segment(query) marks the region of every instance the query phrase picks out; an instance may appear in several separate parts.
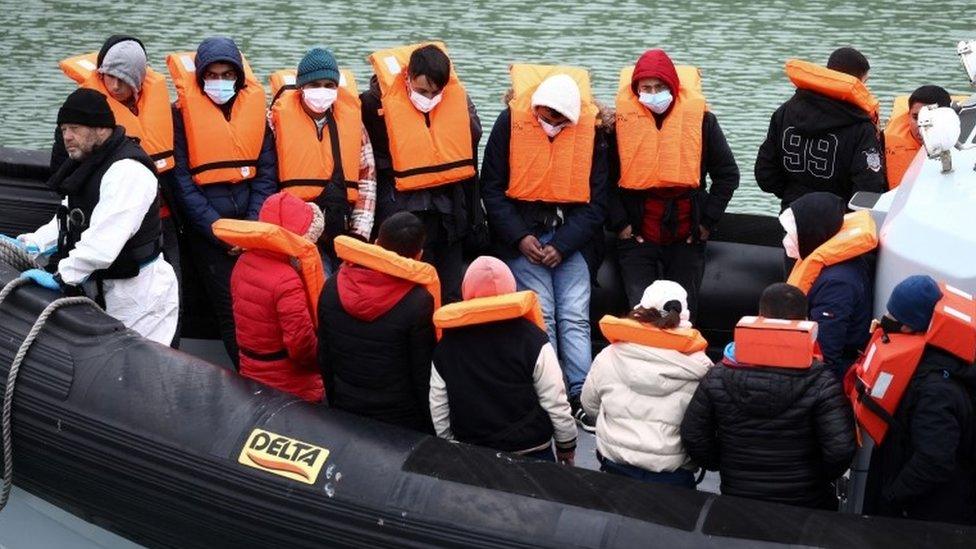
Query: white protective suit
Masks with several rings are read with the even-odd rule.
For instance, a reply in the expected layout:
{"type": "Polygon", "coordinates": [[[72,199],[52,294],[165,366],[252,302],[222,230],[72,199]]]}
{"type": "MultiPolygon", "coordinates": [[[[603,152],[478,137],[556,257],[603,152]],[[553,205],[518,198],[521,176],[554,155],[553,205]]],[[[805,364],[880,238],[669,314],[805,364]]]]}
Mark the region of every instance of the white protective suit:
{"type": "MultiPolygon", "coordinates": [[[[93,210],[88,228],[83,231],[75,248],[59,262],[57,270],[65,284],[77,285],[84,284],[87,295],[93,295],[94,283],[85,283],[94,271],[106,268],[113,263],[128,240],[135,235],[152,203],[157,199],[157,179],[151,171],[135,160],[123,159],[112,164],[102,178],[98,203],[93,210]]],[[[178,284],[173,268],[159,255],[157,259],[142,267],[138,275],[127,279],[105,280],[103,284],[106,312],[146,338],[169,346],[175,335],[178,318],[178,284]]],[[[56,217],[36,231],[18,236],[20,241],[44,251],[50,251],[56,246],[58,234],[58,221],[56,217]]]]}

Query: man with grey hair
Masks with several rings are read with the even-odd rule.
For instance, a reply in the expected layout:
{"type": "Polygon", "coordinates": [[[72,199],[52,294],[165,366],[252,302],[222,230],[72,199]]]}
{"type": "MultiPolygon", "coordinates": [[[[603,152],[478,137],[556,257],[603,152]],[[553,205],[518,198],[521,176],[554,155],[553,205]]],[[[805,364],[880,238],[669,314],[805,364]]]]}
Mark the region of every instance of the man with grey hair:
{"type": "Polygon", "coordinates": [[[106,97],[95,90],[81,88],[70,94],[58,113],[57,121],[68,157],[49,179],[48,185],[66,200],[52,220],[34,232],[18,236],[17,241],[25,250],[38,250],[53,254],[49,263],[52,272],[35,268],[21,274],[46,288],[70,295],[87,295],[125,325],[149,339],[168,345],[175,335],[178,315],[178,289],[172,267],[161,257],[161,234],[156,186],[152,160],[116,122],[106,97]]]}

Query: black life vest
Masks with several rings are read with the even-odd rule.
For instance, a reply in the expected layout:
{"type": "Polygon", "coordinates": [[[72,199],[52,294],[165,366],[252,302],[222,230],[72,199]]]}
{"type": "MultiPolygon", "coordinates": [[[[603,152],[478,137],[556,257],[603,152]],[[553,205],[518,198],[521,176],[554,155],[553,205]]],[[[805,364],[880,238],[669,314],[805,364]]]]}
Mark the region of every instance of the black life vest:
{"type": "MultiPolygon", "coordinates": [[[[88,228],[93,211],[99,200],[101,183],[105,174],[114,163],[126,159],[135,160],[155,174],[154,162],[135,140],[125,136],[124,130],[117,126],[111,137],[88,157],[80,162],[69,159],[52,175],[48,183],[51,188],[67,199],[67,206],[61,205],[58,210],[59,228],[57,249],[48,264],[55,268],[58,262],[67,256],[80,240],[82,232],[88,228]]],[[[94,272],[91,277],[97,281],[111,279],[123,279],[137,276],[141,267],[156,258],[161,252],[161,231],[159,202],[157,197],[147,211],[137,232],[126,242],[115,261],[109,267],[94,272]]]]}

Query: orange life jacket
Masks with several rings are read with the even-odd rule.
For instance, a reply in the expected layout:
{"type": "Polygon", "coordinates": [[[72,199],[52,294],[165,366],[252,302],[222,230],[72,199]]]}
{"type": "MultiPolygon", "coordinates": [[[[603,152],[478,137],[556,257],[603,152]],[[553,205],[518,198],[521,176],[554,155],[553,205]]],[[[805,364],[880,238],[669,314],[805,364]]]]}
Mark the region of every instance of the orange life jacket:
{"type": "Polygon", "coordinates": [[[410,56],[415,49],[432,43],[446,52],[445,44],[438,42],[428,42],[377,51],[368,57],[376,75],[381,93],[382,113],[387,131],[396,189],[400,191],[427,189],[457,182],[474,177],[475,167],[467,94],[452,65],[449,80],[442,91],[441,103],[426,115],[415,108],[411,102],[406,80],[410,56]]]}
{"type": "Polygon", "coordinates": [[[524,318],[532,322],[545,332],[546,327],[537,295],[531,291],[522,291],[515,293],[472,299],[443,306],[435,312],[433,319],[435,327],[442,329],[463,327],[519,318],[524,318]]]}
{"type": "Polygon", "coordinates": [[[616,103],[616,123],[617,148],[620,161],[620,179],[618,184],[621,188],[639,190],[669,187],[699,188],[701,181],[702,125],[707,106],[700,88],[700,71],[696,67],[676,66],[680,82],[679,93],[670,112],[659,130],[651,112],[640,102],[631,85],[634,66],[621,70],[616,103]]]}
{"type": "Polygon", "coordinates": [[[136,103],[137,114],[133,113],[128,107],[113,98],[109,93],[96,69],[97,52],[64,59],[58,64],[63,72],[82,87],[96,90],[105,95],[117,123],[125,128],[126,135],[139,139],[141,146],[155,163],[157,174],[166,172],[174,167],[173,142],[173,122],[165,76],[148,67],[136,103]]]}
{"type": "Polygon", "coordinates": [[[609,343],[625,342],[634,343],[660,349],[670,349],[686,354],[690,354],[705,350],[708,344],[698,330],[682,328],[664,330],[632,319],[615,317],[610,315],[606,315],[598,322],[602,333],[609,343]]]}
{"type": "Polygon", "coordinates": [[[806,293],[810,290],[824,268],[828,266],[843,262],[868,252],[877,247],[878,243],[876,224],[868,211],[859,211],[845,215],[842,227],[838,233],[794,265],[787,282],[806,293]]]}
{"type": "Polygon", "coordinates": [[[854,365],[856,380],[849,394],[857,422],[877,444],[881,444],[901,400],[915,372],[927,345],[931,345],[946,351],[971,364],[976,358],[976,302],[971,295],[944,284],[941,287],[943,296],[936,306],[928,331],[924,334],[884,334],[879,327],[872,336],[865,355],[854,365]]]}
{"type": "Polygon", "coordinates": [[[325,282],[325,276],[320,255],[316,244],[276,224],[257,221],[226,219],[218,219],[212,226],[214,234],[220,240],[232,246],[238,246],[246,250],[261,250],[282,254],[295,266],[302,280],[309,303],[313,323],[317,325],[318,320],[317,309],[321,292],[325,282]]]}
{"type": "Polygon", "coordinates": [[[806,320],[798,321],[748,316],[743,318],[737,323],[734,334],[736,361],[745,364],[761,366],[801,369],[810,368],[817,356],[816,338],[817,334],[817,326],[816,322],[806,320]]]}
{"type": "Polygon", "coordinates": [[[590,198],[590,177],[598,109],[593,100],[588,71],[577,67],[513,64],[510,69],[514,95],[509,103],[511,118],[511,137],[509,151],[510,175],[506,194],[509,198],[525,201],[539,201],[553,203],[588,203],[590,198]],[[578,124],[564,127],[552,141],[545,134],[531,105],[532,95],[543,81],[556,74],[567,74],[580,86],[581,108],[578,124]]]}
{"type": "Polygon", "coordinates": [[[247,61],[243,60],[245,84],[243,88],[237,91],[231,108],[229,120],[224,117],[223,110],[211,101],[197,82],[194,59],[196,52],[184,52],[167,55],[167,64],[178,95],[178,101],[186,135],[189,160],[189,169],[194,182],[198,185],[221,183],[237,183],[255,177],[266,128],[265,92],[263,87],[254,75],[247,61]]]}
{"type": "Polygon", "coordinates": [[[884,130],[884,135],[886,166],[886,175],[889,189],[895,189],[901,182],[905,173],[923,145],[911,135],[909,113],[908,96],[899,96],[895,100],[889,121],[884,130]]]}
{"type": "Polygon", "coordinates": [[[440,308],[441,299],[440,282],[435,268],[430,264],[404,257],[374,244],[368,244],[349,236],[341,235],[335,238],[334,245],[337,256],[344,261],[374,270],[424,286],[433,298],[435,311],[440,308]]]}
{"type": "Polygon", "coordinates": [[[324,127],[320,138],[315,121],[304,110],[300,90],[294,89],[294,69],[275,72],[270,78],[275,99],[271,107],[271,120],[275,129],[279,184],[281,189],[305,201],[315,200],[329,183],[333,182],[345,188],[348,202],[355,203],[358,199],[358,180],[360,168],[363,127],[360,102],[352,74],[344,70],[341,74],[337,100],[329,111],[334,118],[339,143],[333,143],[328,125],[324,127]],[[341,169],[339,171],[333,159],[339,156],[341,169]]]}
{"type": "Polygon", "coordinates": [[[848,74],[826,68],[816,64],[796,59],[786,61],[785,70],[788,77],[797,88],[811,91],[838,100],[853,104],[868,114],[877,122],[879,109],[879,102],[867,88],[861,80],[848,74]]]}

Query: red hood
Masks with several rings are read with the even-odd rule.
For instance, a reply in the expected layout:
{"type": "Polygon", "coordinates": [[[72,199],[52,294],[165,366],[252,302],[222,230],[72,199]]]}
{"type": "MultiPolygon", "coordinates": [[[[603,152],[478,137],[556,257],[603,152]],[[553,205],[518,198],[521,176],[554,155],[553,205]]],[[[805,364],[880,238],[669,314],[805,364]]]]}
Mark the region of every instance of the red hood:
{"type": "Polygon", "coordinates": [[[308,231],[314,216],[311,208],[302,200],[288,193],[281,192],[268,197],[263,204],[259,214],[259,221],[269,223],[280,226],[293,233],[303,235],[308,231]]]}
{"type": "Polygon", "coordinates": [[[677,97],[680,90],[680,84],[677,72],[673,63],[669,56],[663,50],[657,49],[653,49],[645,52],[636,63],[632,78],[632,88],[636,87],[637,82],[641,79],[646,78],[658,78],[665,82],[671,90],[672,96],[677,97]]]}
{"type": "Polygon", "coordinates": [[[395,305],[416,285],[412,282],[353,264],[345,263],[339,271],[337,281],[337,285],[340,302],[344,310],[353,317],[363,321],[371,322],[388,312],[395,305]]]}

